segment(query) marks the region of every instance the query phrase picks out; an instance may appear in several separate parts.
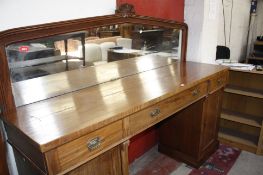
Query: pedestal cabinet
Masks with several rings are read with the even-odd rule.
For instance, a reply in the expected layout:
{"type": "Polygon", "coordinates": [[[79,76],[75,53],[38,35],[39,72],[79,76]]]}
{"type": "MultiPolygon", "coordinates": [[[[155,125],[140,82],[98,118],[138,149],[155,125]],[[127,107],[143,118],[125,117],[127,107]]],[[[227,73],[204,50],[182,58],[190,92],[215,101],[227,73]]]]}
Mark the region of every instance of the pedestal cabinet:
{"type": "Polygon", "coordinates": [[[218,145],[217,135],[218,131],[218,127],[219,115],[221,103],[222,89],[221,89],[213,93],[192,104],[183,110],[175,114],[163,123],[160,128],[160,136],[159,151],[168,155],[169,156],[174,157],[188,163],[193,166],[198,167],[217,149],[218,145]]]}

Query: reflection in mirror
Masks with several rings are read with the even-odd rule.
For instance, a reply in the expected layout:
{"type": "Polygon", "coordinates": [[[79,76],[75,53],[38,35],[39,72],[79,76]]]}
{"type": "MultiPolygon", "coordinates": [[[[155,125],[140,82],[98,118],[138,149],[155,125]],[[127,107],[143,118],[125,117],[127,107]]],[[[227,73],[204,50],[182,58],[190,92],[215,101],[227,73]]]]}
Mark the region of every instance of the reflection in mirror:
{"type": "Polygon", "coordinates": [[[12,82],[16,82],[48,75],[66,71],[76,69],[82,66],[85,66],[86,64],[83,58],[81,51],[84,52],[84,50],[79,50],[85,41],[85,32],[78,32],[76,33],[72,33],[34,40],[33,40],[12,44],[6,47],[6,53],[9,65],[11,76],[12,82]]]}
{"type": "MultiPolygon", "coordinates": [[[[180,59],[181,53],[181,40],[182,31],[179,29],[166,28],[155,26],[141,25],[124,23],[122,24],[99,27],[77,32],[58,35],[15,43],[11,44],[6,47],[6,53],[9,65],[11,79],[15,98],[16,106],[21,106],[30,103],[42,100],[74,91],[90,86],[84,83],[81,85],[72,85],[74,72],[78,69],[84,69],[90,66],[96,66],[115,61],[137,57],[153,55],[157,59],[161,59],[162,57],[174,59],[180,59]],[[57,89],[49,90],[41,95],[36,99],[35,94],[42,89],[36,88],[30,91],[22,90],[26,87],[38,87],[34,84],[51,83],[50,87],[58,87],[57,89]],[[65,77],[64,80],[68,79],[68,83],[60,84],[59,77],[65,77]],[[37,78],[39,77],[46,77],[44,78],[37,78]]],[[[93,74],[88,74],[82,77],[95,76],[90,78],[96,79],[97,84],[109,81],[114,77],[107,77],[108,79],[103,78],[103,82],[98,81],[102,79],[93,74]]],[[[131,74],[135,71],[130,71],[131,74]]],[[[125,74],[124,76],[129,76],[125,74]]]]}
{"type": "MultiPolygon", "coordinates": [[[[118,29],[120,36],[110,35],[117,37],[115,42],[116,46],[107,48],[107,56],[108,62],[135,57],[141,56],[149,54],[160,55],[160,56],[169,57],[173,59],[180,59],[181,53],[181,30],[168,28],[163,28],[156,26],[137,25],[131,24],[121,24],[112,28],[115,31],[111,34],[116,34],[116,28],[118,29]]],[[[108,29],[107,33],[108,37],[110,32],[108,29]]],[[[113,46],[113,42],[112,45],[113,46]]]]}

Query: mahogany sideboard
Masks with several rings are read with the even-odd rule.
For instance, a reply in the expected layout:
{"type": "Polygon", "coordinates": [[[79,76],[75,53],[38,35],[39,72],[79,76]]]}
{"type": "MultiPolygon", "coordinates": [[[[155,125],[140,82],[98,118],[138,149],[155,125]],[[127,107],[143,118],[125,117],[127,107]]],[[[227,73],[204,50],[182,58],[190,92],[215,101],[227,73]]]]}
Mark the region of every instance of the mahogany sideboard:
{"type": "MultiPolygon", "coordinates": [[[[7,142],[13,147],[17,168],[20,175],[53,175],[57,174],[78,175],[91,174],[95,175],[110,174],[114,175],[121,174],[125,175],[129,173],[128,154],[129,139],[139,133],[154,125],[158,124],[160,132],[159,151],[172,157],[177,158],[193,166],[198,167],[217,149],[218,145],[217,139],[219,115],[221,110],[222,92],[228,78],[228,68],[222,66],[190,62],[186,61],[187,25],[173,21],[137,16],[131,6],[126,4],[119,9],[115,15],[75,20],[41,25],[15,29],[0,33],[0,62],[1,68],[0,103],[2,113],[1,117],[7,137],[7,142]],[[81,67],[67,71],[45,75],[16,82],[10,79],[12,71],[8,66],[10,55],[6,55],[6,47],[13,44],[19,45],[26,44],[45,38],[67,33],[87,30],[86,36],[91,37],[94,31],[98,32],[103,25],[116,30],[123,24],[131,23],[129,30],[155,29],[159,26],[164,28],[165,39],[157,40],[161,42],[153,53],[94,66],[81,67]],[[174,50],[178,50],[178,54],[175,59],[174,50]],[[178,38],[174,39],[175,34],[178,38]]],[[[49,65],[44,63],[43,67],[49,65]]]]}
{"type": "MultiPolygon", "coordinates": [[[[198,166],[218,147],[217,137],[218,123],[222,93],[222,89],[227,79],[228,69],[220,66],[189,62],[182,62],[174,61],[161,57],[157,59],[153,56],[146,56],[110,63],[95,68],[95,72],[100,68],[106,70],[110,74],[116,69],[109,69],[116,66],[125,68],[132,70],[132,66],[145,62],[153,66],[146,71],[127,76],[98,85],[46,100],[17,108],[16,112],[10,113],[8,119],[4,120],[8,136],[8,141],[15,149],[21,172],[32,170],[36,174],[70,174],[93,171],[93,174],[102,174],[106,172],[112,172],[109,174],[127,174],[127,142],[131,137],[157,123],[161,123],[160,134],[160,151],[183,160],[193,165],[198,166]],[[99,163],[103,160],[103,164],[99,163]]],[[[76,69],[74,76],[84,73],[76,69]]],[[[63,74],[58,78],[63,79],[63,74]]],[[[52,81],[47,79],[44,81],[52,81]]]]}

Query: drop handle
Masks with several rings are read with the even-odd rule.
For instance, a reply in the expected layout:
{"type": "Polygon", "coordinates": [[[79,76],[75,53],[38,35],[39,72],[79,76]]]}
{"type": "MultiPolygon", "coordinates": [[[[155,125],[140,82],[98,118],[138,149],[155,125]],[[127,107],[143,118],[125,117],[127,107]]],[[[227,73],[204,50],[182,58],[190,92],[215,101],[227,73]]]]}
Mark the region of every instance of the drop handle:
{"type": "Polygon", "coordinates": [[[160,113],[161,112],[159,108],[154,109],[151,113],[150,111],[150,116],[153,117],[157,117],[160,113]]]}
{"type": "Polygon", "coordinates": [[[192,92],[192,96],[194,96],[194,97],[198,95],[199,94],[199,90],[197,89],[196,89],[192,92]]]}
{"type": "Polygon", "coordinates": [[[222,83],[222,80],[220,79],[217,80],[217,84],[219,87],[222,83]]]}
{"type": "Polygon", "coordinates": [[[100,147],[102,139],[99,137],[97,137],[91,140],[87,143],[87,146],[90,151],[92,151],[100,147]]]}

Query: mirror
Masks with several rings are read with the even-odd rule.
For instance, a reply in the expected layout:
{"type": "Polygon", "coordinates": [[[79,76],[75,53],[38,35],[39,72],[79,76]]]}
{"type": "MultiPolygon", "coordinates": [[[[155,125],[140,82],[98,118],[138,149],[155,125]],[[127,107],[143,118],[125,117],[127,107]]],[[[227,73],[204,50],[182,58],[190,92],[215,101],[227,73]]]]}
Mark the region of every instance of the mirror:
{"type": "Polygon", "coordinates": [[[30,79],[35,78],[66,71],[73,70],[85,65],[84,59],[79,50],[80,44],[80,39],[81,41],[85,40],[85,32],[79,32],[77,33],[72,33],[45,38],[34,40],[25,41],[12,44],[6,47],[6,52],[10,73],[11,82],[15,83],[16,82],[24,81],[30,79]]]}
{"type": "MultiPolygon", "coordinates": [[[[132,22],[122,22],[126,17],[112,15],[99,24],[100,18],[93,18],[98,20],[98,24],[94,25],[94,20],[88,25],[89,20],[85,23],[86,27],[78,29],[78,25],[74,24],[73,31],[64,30],[63,28],[57,30],[59,34],[46,34],[40,27],[40,34],[36,32],[30,37],[27,36],[27,32],[24,33],[26,37],[21,35],[21,39],[14,39],[5,46],[5,52],[7,60],[12,92],[14,99],[15,106],[18,107],[64,94],[98,84],[110,81],[118,76],[128,76],[135,73],[131,69],[124,74],[111,73],[101,78],[104,67],[100,66],[109,64],[113,67],[116,66],[116,72],[121,71],[117,62],[118,61],[129,59],[138,60],[146,56],[152,56],[156,59],[168,58],[173,61],[181,60],[185,61],[185,50],[186,28],[183,24],[158,20],[152,22],[139,16],[132,22]],[[114,19],[118,18],[113,24],[109,18],[114,19]],[[99,77],[97,70],[101,71],[99,77]],[[82,75],[78,70],[83,70],[82,75]],[[135,21],[140,19],[142,23],[135,21]],[[77,79],[80,80],[76,86],[77,79]],[[84,71],[89,73],[84,75],[84,71]],[[116,61],[116,64],[111,63],[116,61]]],[[[146,66],[140,65],[140,69],[146,66]]],[[[145,68],[137,71],[145,71],[145,68]]],[[[146,62],[140,64],[149,64],[146,62]]],[[[80,21],[81,25],[84,22],[80,21]]]]}
{"type": "Polygon", "coordinates": [[[162,28],[157,26],[135,25],[126,23],[128,24],[112,25],[73,33],[69,33],[35,40],[31,40],[12,44],[6,47],[6,52],[11,76],[11,80],[13,83],[30,79],[82,68],[89,66],[94,66],[114,61],[147,55],[148,54],[155,54],[174,59],[180,59],[181,37],[181,30],[165,28],[162,28]]]}

